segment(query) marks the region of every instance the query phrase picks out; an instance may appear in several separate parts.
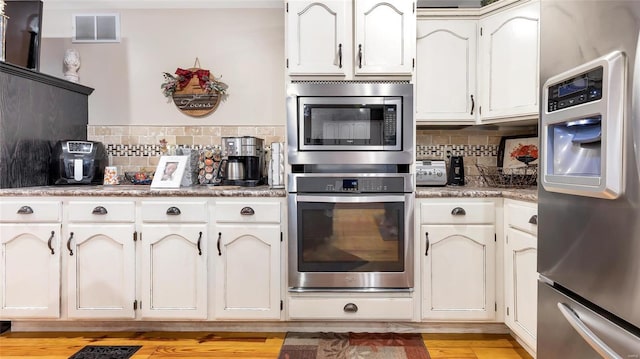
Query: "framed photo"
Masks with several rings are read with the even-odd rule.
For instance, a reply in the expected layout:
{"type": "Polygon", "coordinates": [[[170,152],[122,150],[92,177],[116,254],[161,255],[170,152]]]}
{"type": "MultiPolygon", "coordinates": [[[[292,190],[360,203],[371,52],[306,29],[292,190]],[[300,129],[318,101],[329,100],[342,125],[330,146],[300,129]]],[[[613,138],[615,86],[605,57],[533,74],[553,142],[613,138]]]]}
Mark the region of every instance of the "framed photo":
{"type": "Polygon", "coordinates": [[[539,144],[538,137],[534,137],[529,135],[522,135],[518,136],[508,136],[502,137],[498,151],[497,166],[506,169],[510,169],[519,168],[536,165],[540,162],[538,161],[539,153],[539,144]]]}
{"type": "Polygon", "coordinates": [[[184,175],[188,160],[188,156],[162,156],[156,169],[153,180],[151,184],[151,188],[180,188],[181,183],[184,175]]]}

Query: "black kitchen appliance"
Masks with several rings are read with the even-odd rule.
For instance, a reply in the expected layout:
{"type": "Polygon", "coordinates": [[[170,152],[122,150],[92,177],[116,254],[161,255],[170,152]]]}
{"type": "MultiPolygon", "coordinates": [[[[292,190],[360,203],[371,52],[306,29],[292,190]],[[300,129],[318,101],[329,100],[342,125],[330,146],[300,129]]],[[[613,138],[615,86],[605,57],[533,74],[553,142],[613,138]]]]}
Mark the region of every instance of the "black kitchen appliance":
{"type": "Polygon", "coordinates": [[[54,184],[58,185],[71,184],[102,184],[104,175],[104,169],[108,164],[108,156],[105,147],[101,142],[80,140],[65,140],[57,142],[53,149],[51,167],[51,178],[54,184]]]}
{"type": "Polygon", "coordinates": [[[465,184],[464,173],[464,165],[462,156],[452,156],[450,162],[450,169],[448,175],[449,175],[448,180],[448,184],[451,185],[462,186],[465,184]]]}
{"type": "Polygon", "coordinates": [[[222,185],[254,186],[264,184],[264,140],[259,138],[248,136],[242,137],[223,137],[222,142],[222,152],[225,157],[222,161],[217,172],[217,176],[221,181],[222,185]]]}

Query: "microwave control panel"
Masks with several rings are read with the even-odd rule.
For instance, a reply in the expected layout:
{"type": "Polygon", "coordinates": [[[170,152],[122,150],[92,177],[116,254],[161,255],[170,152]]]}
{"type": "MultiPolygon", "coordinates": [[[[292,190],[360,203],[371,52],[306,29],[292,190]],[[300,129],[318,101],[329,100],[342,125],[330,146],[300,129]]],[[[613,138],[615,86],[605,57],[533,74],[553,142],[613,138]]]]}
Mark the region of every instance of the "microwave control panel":
{"type": "Polygon", "coordinates": [[[587,72],[548,87],[548,103],[547,112],[549,113],[586,103],[602,99],[603,83],[603,67],[600,66],[587,72]]]}

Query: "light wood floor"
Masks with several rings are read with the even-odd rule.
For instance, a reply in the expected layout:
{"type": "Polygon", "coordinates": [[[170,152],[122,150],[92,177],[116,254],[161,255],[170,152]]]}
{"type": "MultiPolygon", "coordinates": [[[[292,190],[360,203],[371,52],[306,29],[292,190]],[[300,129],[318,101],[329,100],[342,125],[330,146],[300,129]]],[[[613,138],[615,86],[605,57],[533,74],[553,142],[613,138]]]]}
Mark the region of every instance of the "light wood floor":
{"type": "MultiPolygon", "coordinates": [[[[177,357],[188,358],[277,358],[286,333],[241,333],[219,332],[87,332],[82,333],[66,332],[47,332],[37,333],[22,332],[0,334],[0,358],[27,358],[50,359],[67,358],[86,345],[142,345],[132,359],[177,357]]],[[[486,359],[528,359],[532,358],[511,336],[503,334],[422,334],[431,358],[486,359]]]]}

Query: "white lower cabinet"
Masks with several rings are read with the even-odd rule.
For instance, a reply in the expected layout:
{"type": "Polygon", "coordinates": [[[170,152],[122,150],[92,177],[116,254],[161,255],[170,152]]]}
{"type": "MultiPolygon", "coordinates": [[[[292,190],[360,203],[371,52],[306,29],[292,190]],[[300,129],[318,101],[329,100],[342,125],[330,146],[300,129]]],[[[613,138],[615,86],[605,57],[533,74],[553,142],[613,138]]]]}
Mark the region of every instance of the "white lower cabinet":
{"type": "Polygon", "coordinates": [[[537,204],[506,199],[505,204],[505,278],[505,323],[530,349],[535,350],[536,346],[537,324],[537,204]]]}
{"type": "Polygon", "coordinates": [[[208,284],[207,265],[208,251],[207,200],[178,199],[168,200],[145,200],[140,203],[142,221],[139,245],[140,255],[140,287],[139,298],[140,318],[145,319],[207,319],[208,284]]]}
{"type": "Polygon", "coordinates": [[[67,222],[64,226],[64,255],[67,265],[66,283],[67,287],[67,317],[72,318],[109,319],[135,319],[135,287],[136,279],[135,236],[135,204],[134,200],[86,199],[74,199],[65,204],[66,213],[65,217],[67,222]]]}
{"type": "Polygon", "coordinates": [[[2,249],[0,267],[0,318],[10,319],[15,318],[58,318],[60,314],[60,249],[59,242],[61,224],[57,223],[45,224],[0,224],[0,242],[2,249]]]}
{"type": "Polygon", "coordinates": [[[492,321],[496,320],[495,241],[495,202],[490,199],[426,199],[420,201],[420,256],[421,256],[422,320],[459,321],[492,321]]]}
{"type": "Polygon", "coordinates": [[[312,294],[302,293],[290,293],[288,301],[288,318],[294,320],[379,320],[412,321],[414,312],[414,301],[410,293],[388,293],[372,295],[368,294],[358,294],[352,293],[351,295],[331,293],[316,293],[312,294]]]}
{"type": "Polygon", "coordinates": [[[280,203],[275,201],[257,202],[240,200],[240,201],[225,200],[216,202],[216,222],[215,233],[217,237],[214,255],[216,282],[215,299],[215,318],[220,319],[237,319],[254,320],[280,319],[282,306],[281,295],[281,267],[282,235],[280,224],[280,203]]]}

